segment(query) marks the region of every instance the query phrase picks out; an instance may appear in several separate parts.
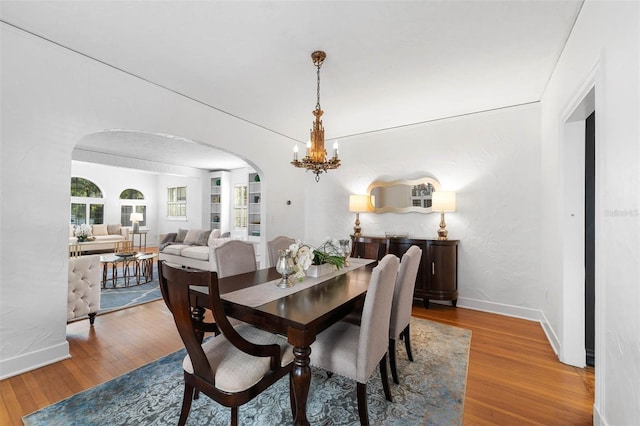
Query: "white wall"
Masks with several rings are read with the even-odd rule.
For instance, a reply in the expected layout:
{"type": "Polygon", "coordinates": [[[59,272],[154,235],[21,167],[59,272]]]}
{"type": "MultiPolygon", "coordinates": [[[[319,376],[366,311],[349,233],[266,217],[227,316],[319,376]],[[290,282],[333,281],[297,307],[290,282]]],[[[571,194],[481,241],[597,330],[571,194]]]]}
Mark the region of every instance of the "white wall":
{"type": "MultiPolygon", "coordinates": [[[[307,237],[317,244],[326,236],[346,238],[352,232],[354,213],[348,213],[348,194],[364,193],[371,182],[385,177],[389,180],[430,176],[440,181],[441,189],[457,191],[457,212],[445,214],[450,239],[459,239],[459,305],[538,320],[541,297],[539,269],[540,197],[544,189],[540,186],[539,109],[537,103],[434,122],[341,140],[342,146],[350,148],[342,157],[344,166],[321,177],[320,183],[307,183],[307,237]]],[[[414,237],[435,238],[440,217],[437,213],[428,214],[362,213],[360,218],[363,235],[384,235],[385,231],[405,231],[414,237]]]]}
{"type": "Polygon", "coordinates": [[[563,202],[563,194],[570,183],[564,158],[572,152],[569,145],[570,129],[564,122],[594,84],[595,86],[596,138],[596,388],[593,423],[616,425],[637,424],[640,417],[640,273],[638,262],[640,255],[640,124],[639,45],[640,3],[614,1],[604,2],[587,0],[545,92],[541,105],[542,137],[542,183],[547,190],[542,194],[543,218],[541,254],[541,268],[544,272],[540,285],[549,295],[542,305],[550,329],[558,336],[561,357],[574,351],[566,345],[575,345],[574,333],[583,333],[574,317],[581,315],[580,284],[563,278],[573,276],[575,271],[564,271],[563,247],[574,242],[560,238],[563,234],[561,227],[571,207],[563,202]]]}
{"type": "Polygon", "coordinates": [[[263,175],[263,201],[271,215],[265,226],[265,239],[282,234],[302,235],[304,228],[304,189],[299,183],[299,171],[290,166],[291,141],[170,92],[47,42],[2,23],[0,36],[2,105],[0,188],[2,203],[0,211],[0,377],[5,377],[68,357],[66,335],[67,256],[69,201],[69,183],[73,148],[84,136],[108,129],[133,129],[183,137],[223,148],[243,158],[251,158],[263,175]],[[290,207],[283,204],[286,199],[294,200],[290,207]]]}

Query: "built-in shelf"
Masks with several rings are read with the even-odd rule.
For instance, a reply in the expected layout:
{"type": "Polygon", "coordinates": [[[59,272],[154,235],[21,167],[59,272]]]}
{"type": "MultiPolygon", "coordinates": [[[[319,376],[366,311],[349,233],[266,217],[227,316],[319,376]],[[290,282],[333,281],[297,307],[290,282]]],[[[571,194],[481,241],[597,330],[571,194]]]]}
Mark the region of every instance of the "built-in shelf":
{"type": "Polygon", "coordinates": [[[261,215],[261,184],[259,175],[256,173],[249,173],[248,204],[248,236],[253,237],[259,237],[261,234],[261,224],[262,220],[261,215]]]}

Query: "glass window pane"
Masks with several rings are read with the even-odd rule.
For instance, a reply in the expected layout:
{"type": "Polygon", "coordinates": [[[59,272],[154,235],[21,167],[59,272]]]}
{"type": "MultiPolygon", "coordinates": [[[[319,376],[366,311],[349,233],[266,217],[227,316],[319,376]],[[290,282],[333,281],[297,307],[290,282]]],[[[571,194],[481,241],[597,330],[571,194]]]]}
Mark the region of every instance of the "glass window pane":
{"type": "Polygon", "coordinates": [[[103,196],[100,190],[97,185],[90,181],[86,179],[77,177],[71,177],[71,196],[79,197],[102,198],[103,196]]]}
{"type": "Polygon", "coordinates": [[[90,207],[90,224],[103,224],[104,222],[104,205],[102,204],[91,204],[90,207]]]}
{"type": "Polygon", "coordinates": [[[71,219],[70,224],[86,224],[86,204],[71,203],[71,219]]]}

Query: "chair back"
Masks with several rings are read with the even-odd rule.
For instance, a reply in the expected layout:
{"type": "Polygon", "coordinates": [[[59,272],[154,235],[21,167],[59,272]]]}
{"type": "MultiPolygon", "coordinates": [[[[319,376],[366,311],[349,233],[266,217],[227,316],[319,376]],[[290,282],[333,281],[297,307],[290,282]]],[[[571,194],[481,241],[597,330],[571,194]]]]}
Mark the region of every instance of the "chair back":
{"type": "Polygon", "coordinates": [[[279,257],[278,252],[280,250],[288,249],[290,245],[294,244],[295,240],[291,238],[284,236],[280,236],[275,238],[267,243],[270,263],[270,267],[275,267],[279,257]]]}
{"type": "Polygon", "coordinates": [[[356,379],[362,383],[366,383],[373,370],[377,367],[380,360],[387,351],[388,347],[390,314],[396,278],[398,273],[399,260],[395,255],[389,254],[384,256],[377,266],[373,269],[363,308],[358,345],[356,379]]]}
{"type": "Polygon", "coordinates": [[[213,384],[215,375],[202,347],[202,337],[204,332],[210,331],[219,330],[231,344],[246,353],[256,356],[266,356],[271,357],[270,365],[272,370],[280,367],[280,347],[276,345],[263,345],[251,343],[243,338],[230,323],[225,313],[219,291],[217,272],[180,268],[176,268],[167,264],[164,260],[158,260],[159,284],[163,299],[174,318],[178,331],[193,365],[195,375],[213,384]],[[215,319],[215,324],[193,319],[190,292],[190,286],[204,286],[208,287],[209,296],[207,306],[202,307],[211,310],[215,319]]]}
{"type": "Polygon", "coordinates": [[[115,254],[126,253],[132,253],[134,249],[133,246],[133,241],[131,240],[126,240],[122,241],[116,241],[115,246],[115,254]]]}
{"type": "Polygon", "coordinates": [[[422,254],[422,250],[417,246],[413,244],[404,254],[401,261],[395,285],[391,311],[389,337],[393,339],[398,338],[401,332],[406,328],[410,321],[414,289],[422,254]]]}
{"type": "Polygon", "coordinates": [[[380,260],[389,253],[390,240],[388,238],[355,236],[353,239],[351,257],[358,258],[363,258],[380,260]]]}
{"type": "Polygon", "coordinates": [[[257,270],[257,266],[256,261],[254,245],[247,242],[236,240],[230,240],[219,246],[214,249],[214,253],[216,260],[218,277],[222,278],[228,276],[236,275],[257,270]]]}

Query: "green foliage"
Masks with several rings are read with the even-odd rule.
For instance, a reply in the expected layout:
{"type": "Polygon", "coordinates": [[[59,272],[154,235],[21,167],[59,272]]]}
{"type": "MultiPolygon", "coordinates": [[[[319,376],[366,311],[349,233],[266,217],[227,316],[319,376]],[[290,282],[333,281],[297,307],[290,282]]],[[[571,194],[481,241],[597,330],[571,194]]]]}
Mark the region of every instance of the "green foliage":
{"type": "Polygon", "coordinates": [[[313,264],[316,265],[327,263],[334,265],[339,269],[343,268],[346,259],[342,256],[334,255],[318,250],[313,250],[313,264]]]}

